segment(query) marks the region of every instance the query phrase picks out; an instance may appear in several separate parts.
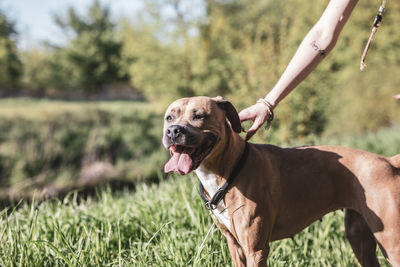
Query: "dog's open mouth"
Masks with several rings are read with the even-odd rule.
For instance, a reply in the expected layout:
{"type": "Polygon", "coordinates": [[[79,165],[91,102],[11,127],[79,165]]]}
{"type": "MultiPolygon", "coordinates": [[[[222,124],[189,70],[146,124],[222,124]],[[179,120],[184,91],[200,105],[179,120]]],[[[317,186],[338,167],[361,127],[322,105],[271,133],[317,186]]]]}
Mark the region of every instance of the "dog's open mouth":
{"type": "Polygon", "coordinates": [[[197,168],[205,158],[211,151],[215,144],[216,140],[215,136],[210,134],[201,145],[197,146],[197,147],[175,144],[169,147],[171,158],[165,165],[164,170],[166,173],[175,171],[182,175],[186,174],[193,170],[197,168]]]}

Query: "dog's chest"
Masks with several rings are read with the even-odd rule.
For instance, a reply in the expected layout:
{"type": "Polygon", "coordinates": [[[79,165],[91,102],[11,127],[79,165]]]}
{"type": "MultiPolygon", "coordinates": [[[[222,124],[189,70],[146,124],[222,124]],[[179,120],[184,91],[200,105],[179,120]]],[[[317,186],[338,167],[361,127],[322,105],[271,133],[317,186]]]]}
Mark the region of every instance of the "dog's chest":
{"type": "MultiPolygon", "coordinates": [[[[200,167],[195,171],[201,183],[206,191],[208,192],[209,196],[213,197],[216,192],[218,189],[217,180],[215,174],[211,173],[206,170],[200,167]]],[[[230,219],[229,215],[228,210],[223,200],[221,200],[218,205],[216,209],[212,211],[214,215],[218,220],[220,224],[223,224],[226,228],[230,230],[230,219]]]]}

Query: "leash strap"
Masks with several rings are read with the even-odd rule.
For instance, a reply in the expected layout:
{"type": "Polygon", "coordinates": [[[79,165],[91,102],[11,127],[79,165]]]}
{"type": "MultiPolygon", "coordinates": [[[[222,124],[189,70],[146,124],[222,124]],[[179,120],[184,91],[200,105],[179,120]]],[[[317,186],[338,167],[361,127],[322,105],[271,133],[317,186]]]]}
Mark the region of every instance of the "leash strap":
{"type": "Polygon", "coordinates": [[[224,185],[219,188],[214,195],[210,201],[205,194],[203,186],[200,181],[199,185],[199,189],[201,197],[205,203],[206,206],[208,210],[214,210],[216,209],[218,204],[225,195],[227,192],[229,187],[240,171],[246,161],[248,154],[248,150],[249,150],[247,141],[246,143],[245,141],[245,147],[241,157],[239,160],[230,176],[228,178],[224,185]]]}
{"type": "Polygon", "coordinates": [[[373,38],[379,27],[381,23],[383,16],[383,14],[385,10],[386,0],[382,0],[382,4],[379,9],[378,13],[375,18],[373,23],[373,27],[370,35],[361,58],[360,66],[360,70],[363,71],[367,65],[366,64],[365,62],[367,53],[372,42],[373,38]]]}

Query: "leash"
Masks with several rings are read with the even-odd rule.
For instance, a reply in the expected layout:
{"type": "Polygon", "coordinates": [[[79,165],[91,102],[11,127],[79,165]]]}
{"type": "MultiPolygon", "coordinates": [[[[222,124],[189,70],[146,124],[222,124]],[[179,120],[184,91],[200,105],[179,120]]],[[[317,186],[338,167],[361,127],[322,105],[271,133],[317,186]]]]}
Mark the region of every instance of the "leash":
{"type": "Polygon", "coordinates": [[[216,209],[218,204],[225,195],[227,192],[229,187],[232,183],[242,168],[248,156],[248,152],[249,148],[248,142],[245,142],[245,147],[240,159],[239,160],[230,176],[228,178],[224,185],[219,188],[214,195],[210,201],[205,194],[203,186],[200,181],[199,185],[199,189],[201,197],[205,204],[208,210],[214,210],[216,209]]]}
{"type": "Polygon", "coordinates": [[[367,43],[364,49],[364,51],[361,58],[360,66],[360,70],[363,71],[367,65],[366,65],[365,61],[367,53],[374,36],[378,29],[381,23],[383,16],[383,14],[385,10],[386,0],[382,0],[382,3],[379,9],[378,13],[375,18],[373,23],[373,27],[367,43]]]}

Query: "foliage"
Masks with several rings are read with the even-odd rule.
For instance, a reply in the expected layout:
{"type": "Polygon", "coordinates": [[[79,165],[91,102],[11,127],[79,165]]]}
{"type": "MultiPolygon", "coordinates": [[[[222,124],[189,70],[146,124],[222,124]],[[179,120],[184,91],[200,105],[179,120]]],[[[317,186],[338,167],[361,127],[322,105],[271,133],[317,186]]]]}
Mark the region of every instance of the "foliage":
{"type": "Polygon", "coordinates": [[[120,34],[123,41],[123,56],[126,68],[129,72],[132,84],[143,92],[149,100],[159,102],[167,103],[184,95],[191,95],[194,93],[184,93],[184,81],[182,77],[183,70],[182,67],[182,56],[181,51],[174,48],[173,44],[167,45],[162,45],[158,39],[154,36],[152,31],[148,28],[135,27],[131,25],[125,20],[122,25],[120,34]]]}
{"type": "Polygon", "coordinates": [[[400,11],[400,3],[394,2],[388,5],[381,25],[368,52],[367,61],[368,67],[362,72],[357,71],[361,53],[367,41],[371,28],[372,21],[379,5],[374,1],[360,1],[357,6],[341,37],[333,56],[329,59],[336,68],[335,75],[336,82],[330,103],[326,110],[330,114],[326,133],[334,135],[341,133],[359,133],[367,131],[375,131],[382,127],[389,126],[396,122],[399,122],[400,106],[392,97],[398,90],[400,84],[399,68],[400,58],[399,54],[400,44],[393,38],[395,29],[400,27],[400,19],[397,15],[400,11]]]}
{"type": "Polygon", "coordinates": [[[24,70],[22,78],[22,83],[24,87],[34,94],[42,96],[50,95],[54,91],[63,86],[65,77],[63,77],[64,73],[61,73],[58,63],[53,54],[54,51],[47,49],[34,49],[27,51],[21,52],[21,59],[24,66],[24,70]]]}
{"type": "MultiPolygon", "coordinates": [[[[271,88],[283,70],[285,65],[306,32],[313,24],[322,12],[324,5],[320,3],[304,4],[299,1],[291,0],[284,3],[271,1],[217,1],[209,0],[204,2],[206,11],[203,19],[198,22],[199,35],[188,39],[186,35],[180,36],[187,41],[181,46],[175,45],[175,51],[180,51],[180,60],[188,65],[185,70],[181,68],[166,68],[167,72],[165,76],[184,83],[197,95],[223,95],[231,100],[240,108],[255,102],[256,97],[265,95],[267,88],[271,88]],[[293,16],[300,11],[305,16],[293,16]],[[314,16],[314,21],[309,19],[314,16]],[[300,27],[304,32],[299,31],[300,27]]],[[[302,137],[312,134],[320,134],[324,131],[327,120],[325,111],[331,89],[334,86],[328,76],[322,70],[315,80],[304,83],[300,93],[292,97],[290,104],[284,105],[274,125],[273,140],[287,141],[294,137],[302,137]],[[325,91],[318,90],[314,85],[322,79],[325,91]]],[[[150,74],[157,75],[159,69],[154,69],[154,65],[148,64],[146,68],[150,74]]],[[[189,96],[190,92],[185,91],[180,96],[189,96]]],[[[155,81],[149,79],[145,82],[152,85],[155,81]]],[[[184,1],[172,1],[180,3],[184,1]]]]}
{"type": "MultiPolygon", "coordinates": [[[[161,16],[155,16],[152,27],[141,27],[136,24],[123,30],[125,38],[125,55],[132,60],[129,68],[133,84],[142,89],[149,98],[167,102],[178,97],[196,95],[222,95],[231,100],[239,110],[255,102],[258,97],[263,97],[277,80],[307,32],[316,22],[327,5],[327,1],[315,2],[294,0],[276,1],[226,1],[204,0],[204,16],[179,20],[180,13],[185,13],[185,1],[152,1],[152,13],[155,7],[158,11],[168,8],[174,11],[176,20],[165,19],[161,16]],[[165,28],[165,24],[174,25],[175,32],[160,39],[157,34],[159,30],[165,28]],[[195,25],[199,34],[188,35],[188,25],[195,25]]],[[[259,131],[254,141],[285,142],[299,138],[306,141],[314,136],[319,136],[326,132],[333,135],[342,132],[362,132],[366,130],[376,130],[380,127],[387,126],[399,121],[399,105],[390,97],[397,92],[399,77],[394,74],[399,67],[398,52],[398,45],[393,38],[394,31],[400,26],[400,22],[395,15],[399,7],[398,3],[392,3],[385,14],[384,22],[376,37],[368,55],[367,62],[370,66],[362,74],[358,69],[359,58],[370,31],[371,20],[377,7],[376,2],[370,0],[359,3],[344,30],[334,51],[276,110],[276,118],[270,132],[259,131]]]]}
{"type": "MultiPolygon", "coordinates": [[[[231,266],[231,262],[226,241],[219,230],[215,227],[198,194],[196,177],[191,175],[183,177],[174,177],[157,185],[139,185],[135,193],[126,191],[114,193],[107,189],[99,191],[96,198],[80,199],[74,192],[62,200],[51,199],[40,203],[34,201],[30,204],[24,203],[17,208],[10,208],[0,212],[0,248],[2,252],[0,256],[0,265],[5,266],[19,265],[28,266],[105,266],[109,265],[130,266],[231,266]]],[[[322,222],[316,222],[292,239],[287,239],[272,243],[269,261],[269,266],[355,266],[357,261],[344,235],[343,212],[338,211],[324,217],[322,222]]],[[[382,266],[390,266],[380,254],[379,258],[382,266]]]]}
{"type": "MultiPolygon", "coordinates": [[[[398,68],[398,56],[392,52],[399,50],[398,44],[393,43],[393,30],[400,27],[400,22],[395,15],[399,7],[398,3],[392,3],[385,15],[385,20],[368,55],[368,62],[371,66],[363,73],[359,73],[358,66],[360,55],[370,31],[370,22],[377,7],[374,1],[363,1],[356,8],[333,53],[276,109],[276,119],[273,124],[272,132],[259,131],[255,140],[275,142],[282,141],[288,142],[300,138],[306,140],[311,136],[320,135],[325,132],[335,134],[342,132],[362,132],[366,130],[376,130],[380,127],[390,125],[399,120],[400,106],[390,97],[397,92],[399,80],[394,74],[398,68]]],[[[205,1],[208,5],[207,19],[201,37],[207,45],[207,54],[213,56],[213,65],[205,63],[204,67],[217,76],[221,84],[228,85],[224,87],[214,86],[204,92],[209,95],[220,94],[223,88],[222,94],[227,96],[239,107],[252,104],[259,97],[264,96],[277,80],[307,32],[316,22],[327,4],[327,1],[317,2],[291,0],[283,1],[211,1],[205,1]],[[212,69],[212,65],[223,66],[218,68],[222,73],[212,69]]],[[[212,75],[205,75],[207,81],[213,80],[212,75]]],[[[196,87],[202,92],[203,86],[196,87]]]]}
{"type": "Polygon", "coordinates": [[[18,53],[16,45],[16,32],[14,23],[9,20],[6,16],[3,11],[0,11],[0,90],[8,89],[12,89],[18,85],[19,79],[22,73],[22,65],[18,53]]]}
{"type": "Polygon", "coordinates": [[[99,1],[95,0],[86,15],[78,15],[73,8],[69,8],[67,17],[56,16],[55,20],[60,27],[66,34],[70,35],[70,40],[66,46],[56,50],[55,56],[58,60],[57,64],[53,61],[53,65],[58,65],[58,69],[62,69],[64,86],[88,91],[89,93],[94,91],[102,86],[115,82],[128,81],[128,76],[121,64],[121,60],[122,43],[116,37],[116,25],[111,21],[109,8],[101,6],[99,1]]]}

